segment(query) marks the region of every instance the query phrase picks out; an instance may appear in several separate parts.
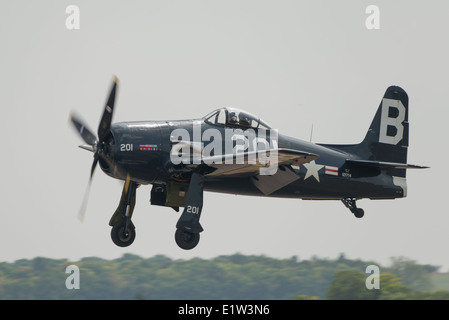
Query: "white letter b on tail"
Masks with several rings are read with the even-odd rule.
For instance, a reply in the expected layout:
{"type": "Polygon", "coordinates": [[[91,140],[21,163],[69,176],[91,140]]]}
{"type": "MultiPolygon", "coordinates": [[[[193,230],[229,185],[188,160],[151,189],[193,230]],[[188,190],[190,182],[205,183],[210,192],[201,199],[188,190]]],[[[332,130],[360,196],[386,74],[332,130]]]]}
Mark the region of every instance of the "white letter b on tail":
{"type": "Polygon", "coordinates": [[[396,100],[385,98],[382,101],[382,110],[380,127],[379,138],[379,142],[387,144],[396,145],[403,139],[403,135],[404,127],[402,123],[405,120],[406,110],[404,106],[400,100],[396,100]]]}

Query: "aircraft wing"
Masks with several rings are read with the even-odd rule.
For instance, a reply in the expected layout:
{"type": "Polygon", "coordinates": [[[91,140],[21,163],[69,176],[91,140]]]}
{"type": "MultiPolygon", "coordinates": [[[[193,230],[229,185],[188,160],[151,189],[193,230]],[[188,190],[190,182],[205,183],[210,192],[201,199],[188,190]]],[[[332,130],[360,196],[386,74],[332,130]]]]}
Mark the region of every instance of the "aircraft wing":
{"type": "Polygon", "coordinates": [[[305,163],[312,161],[318,158],[319,156],[311,153],[288,149],[275,149],[277,150],[272,150],[265,155],[263,159],[259,158],[257,151],[244,152],[235,154],[228,154],[217,156],[206,157],[202,158],[203,163],[207,164],[215,170],[206,176],[220,176],[224,177],[237,176],[250,176],[259,175],[261,169],[271,167],[276,169],[284,165],[293,165],[305,163]]]}
{"type": "Polygon", "coordinates": [[[300,178],[290,167],[290,165],[298,165],[310,162],[319,158],[317,154],[285,148],[280,148],[262,152],[259,157],[259,151],[245,151],[228,154],[209,156],[203,156],[203,150],[200,144],[196,144],[188,141],[179,141],[172,149],[172,154],[179,156],[183,156],[183,162],[187,167],[194,168],[200,165],[204,164],[213,169],[205,176],[213,178],[225,178],[248,177],[258,189],[266,195],[270,194],[300,178]]]}
{"type": "Polygon", "coordinates": [[[246,151],[209,156],[203,154],[203,149],[200,144],[193,143],[189,141],[178,141],[172,148],[171,154],[177,157],[181,157],[184,164],[192,169],[201,164],[205,164],[214,169],[213,171],[207,174],[207,176],[251,176],[259,174],[260,169],[270,167],[274,168],[286,165],[296,165],[310,162],[317,159],[318,155],[307,152],[285,148],[280,148],[264,151],[246,151]]]}
{"type": "Polygon", "coordinates": [[[172,148],[173,155],[184,155],[183,163],[192,169],[200,165],[205,164],[213,170],[205,175],[208,177],[220,179],[225,178],[248,177],[252,182],[263,194],[268,195],[300,178],[290,167],[290,165],[298,165],[310,162],[319,158],[317,154],[285,148],[280,148],[262,152],[258,151],[251,151],[239,152],[228,154],[209,156],[204,156],[202,146],[186,141],[181,141],[172,148]]]}

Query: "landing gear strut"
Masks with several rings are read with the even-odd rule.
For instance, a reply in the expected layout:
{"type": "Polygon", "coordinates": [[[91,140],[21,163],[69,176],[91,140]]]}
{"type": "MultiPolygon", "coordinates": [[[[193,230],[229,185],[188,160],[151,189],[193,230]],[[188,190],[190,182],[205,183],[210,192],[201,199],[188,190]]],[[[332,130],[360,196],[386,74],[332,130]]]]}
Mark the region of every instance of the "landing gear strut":
{"type": "Polygon", "coordinates": [[[360,208],[357,208],[356,203],[356,198],[345,198],[341,200],[346,207],[349,208],[356,218],[362,218],[364,215],[364,210],[360,208]]]}
{"type": "Polygon", "coordinates": [[[136,189],[139,185],[132,181],[128,177],[125,183],[119,205],[111,219],[108,225],[112,226],[111,233],[111,238],[114,243],[118,246],[122,247],[126,247],[130,245],[134,242],[136,234],[134,225],[131,220],[132,214],[133,213],[136,200],[136,189]]]}
{"type": "Polygon", "coordinates": [[[199,222],[203,204],[204,175],[200,172],[194,172],[192,175],[183,212],[176,225],[177,230],[175,234],[175,241],[179,247],[185,250],[189,250],[194,248],[199,243],[200,237],[199,233],[203,231],[203,229],[199,222]]]}

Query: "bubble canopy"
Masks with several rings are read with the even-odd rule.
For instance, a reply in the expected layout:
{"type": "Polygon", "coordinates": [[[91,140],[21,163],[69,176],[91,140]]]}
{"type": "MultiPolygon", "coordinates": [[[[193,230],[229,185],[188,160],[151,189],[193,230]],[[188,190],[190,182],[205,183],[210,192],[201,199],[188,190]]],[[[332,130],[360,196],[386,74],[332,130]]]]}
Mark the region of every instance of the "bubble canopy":
{"type": "Polygon", "coordinates": [[[205,122],[218,125],[223,125],[228,126],[249,128],[253,128],[272,129],[269,125],[258,117],[250,113],[240,109],[236,108],[221,108],[215,110],[204,117],[205,122]]]}

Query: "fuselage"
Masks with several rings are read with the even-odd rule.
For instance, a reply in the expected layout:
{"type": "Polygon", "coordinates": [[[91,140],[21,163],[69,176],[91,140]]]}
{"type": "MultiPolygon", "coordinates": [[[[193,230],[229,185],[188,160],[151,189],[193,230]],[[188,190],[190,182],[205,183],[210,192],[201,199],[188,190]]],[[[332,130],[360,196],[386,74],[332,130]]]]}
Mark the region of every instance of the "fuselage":
{"type": "MultiPolygon", "coordinates": [[[[123,122],[112,124],[111,129],[114,138],[111,147],[111,156],[118,169],[109,168],[105,163],[99,162],[104,172],[112,177],[125,180],[127,173],[137,184],[165,184],[169,181],[188,181],[189,169],[184,166],[174,165],[172,159],[172,148],[176,139],[182,139],[172,136],[180,130],[185,133],[191,142],[205,148],[214,140],[210,138],[211,132],[221,135],[222,150],[217,150],[222,153],[227,152],[225,144],[229,142],[229,133],[242,135],[245,129],[212,123],[203,119],[190,120],[123,122]]],[[[357,156],[334,148],[312,143],[277,133],[277,147],[308,152],[320,156],[314,161],[298,165],[289,165],[288,169],[293,171],[300,178],[267,196],[274,197],[313,199],[331,199],[354,198],[391,199],[405,196],[405,180],[398,180],[376,168],[360,170],[357,166],[347,165],[346,159],[357,159],[357,156]]],[[[223,176],[205,175],[205,191],[256,196],[265,196],[252,182],[248,176],[223,176]]],[[[258,136],[265,128],[250,128],[258,136]]],[[[234,150],[236,143],[235,138],[233,144],[234,150]]]]}
{"type": "MultiPolygon", "coordinates": [[[[200,222],[203,206],[204,191],[242,195],[325,200],[340,200],[356,218],[363,218],[364,210],[355,204],[360,198],[381,199],[392,199],[406,196],[406,169],[422,169],[427,167],[407,164],[407,156],[409,131],[408,112],[408,96],[402,88],[393,85],[387,89],[364,138],[359,144],[344,144],[338,145],[316,144],[283,135],[256,116],[240,109],[229,107],[217,109],[200,119],[165,121],[145,121],[112,123],[118,80],[115,76],[96,134],[91,131],[79,117],[71,113],[71,122],[85,144],[79,147],[93,153],[93,160],[88,189],[97,165],[109,176],[125,181],[119,204],[109,222],[112,240],[117,246],[126,247],[133,243],[135,236],[135,228],[132,217],[136,201],[136,190],[139,185],[152,185],[149,204],[171,208],[178,212],[181,206],[183,210],[176,224],[175,241],[181,249],[191,250],[198,244],[203,227],[200,222]]],[[[84,216],[88,193],[86,192],[79,215],[81,221],[84,216]]]]}

